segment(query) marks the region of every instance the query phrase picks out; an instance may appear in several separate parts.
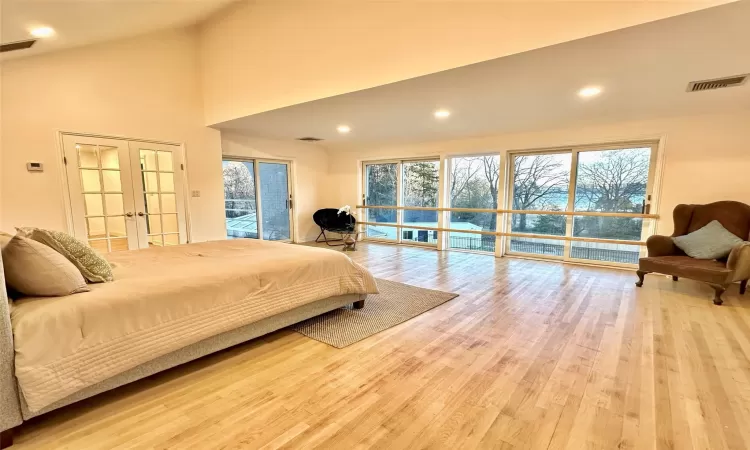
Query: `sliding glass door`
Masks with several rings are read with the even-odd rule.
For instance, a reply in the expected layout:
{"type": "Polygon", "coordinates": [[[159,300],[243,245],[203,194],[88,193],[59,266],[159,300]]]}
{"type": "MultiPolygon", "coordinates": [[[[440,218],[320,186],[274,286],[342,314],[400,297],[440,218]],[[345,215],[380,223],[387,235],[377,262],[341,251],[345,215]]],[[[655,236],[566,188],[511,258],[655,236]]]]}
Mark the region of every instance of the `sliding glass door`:
{"type": "Polygon", "coordinates": [[[291,205],[289,163],[257,161],[259,180],[258,186],[261,215],[261,233],[264,240],[270,240],[291,241],[291,205]]]}
{"type": "MultiPolygon", "coordinates": [[[[510,214],[508,227],[514,233],[640,242],[648,233],[649,222],[641,218],[621,217],[618,213],[635,214],[649,213],[656,153],[655,144],[644,145],[582,148],[563,151],[514,153],[510,155],[509,199],[513,210],[529,210],[535,213],[510,214]],[[544,213],[562,211],[583,213],[577,216],[544,213]]],[[[630,245],[625,242],[609,243],[521,237],[516,236],[506,239],[506,253],[539,255],[558,259],[621,264],[637,264],[642,250],[640,245],[630,245]]]]}
{"type": "Polygon", "coordinates": [[[381,208],[366,208],[364,220],[372,224],[365,227],[366,237],[395,242],[406,242],[427,245],[436,245],[438,238],[438,231],[420,229],[424,227],[438,227],[438,213],[434,211],[411,210],[407,211],[381,207],[426,207],[437,208],[439,199],[439,170],[440,164],[438,159],[426,160],[390,161],[363,164],[364,177],[363,200],[366,206],[376,206],[381,208]],[[399,228],[393,225],[410,225],[415,228],[399,228]]]}
{"type": "Polygon", "coordinates": [[[223,169],[227,239],[246,238],[281,241],[289,241],[293,240],[292,229],[292,202],[290,168],[290,162],[263,160],[251,160],[228,158],[223,161],[223,169]]]}

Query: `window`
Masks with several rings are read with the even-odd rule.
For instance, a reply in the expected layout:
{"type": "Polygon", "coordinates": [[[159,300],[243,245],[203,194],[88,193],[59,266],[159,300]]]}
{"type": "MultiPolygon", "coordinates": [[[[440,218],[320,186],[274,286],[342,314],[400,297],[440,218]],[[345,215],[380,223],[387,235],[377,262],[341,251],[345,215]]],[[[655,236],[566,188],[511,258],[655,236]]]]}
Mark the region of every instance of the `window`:
{"type": "MultiPolygon", "coordinates": [[[[536,154],[525,153],[512,156],[512,175],[511,198],[513,210],[524,210],[539,211],[539,214],[509,214],[511,232],[547,235],[564,236],[566,231],[566,216],[545,214],[544,211],[566,211],[570,183],[571,153],[536,154]]],[[[549,239],[509,238],[509,251],[562,257],[564,252],[564,241],[549,239]]]]}
{"type": "MultiPolygon", "coordinates": [[[[411,161],[402,163],[402,201],[400,206],[429,207],[436,208],[438,204],[439,182],[439,161],[411,161]]],[[[438,211],[404,210],[402,223],[425,227],[438,227],[438,211]]],[[[437,239],[430,239],[427,230],[411,230],[405,227],[403,241],[408,241],[422,243],[436,244],[437,239]],[[407,232],[409,237],[405,237],[407,232]]]]}
{"type": "MultiPolygon", "coordinates": [[[[398,207],[403,206],[436,208],[438,204],[439,190],[439,159],[369,163],[364,163],[364,201],[367,206],[388,207],[398,207]]],[[[402,210],[386,208],[366,208],[365,213],[365,221],[384,225],[366,225],[366,236],[370,238],[430,245],[436,245],[438,238],[437,233],[431,233],[427,230],[403,228],[399,234],[399,228],[385,225],[411,225],[417,227],[438,227],[438,211],[402,210]]]]}
{"type": "MultiPolygon", "coordinates": [[[[500,160],[500,155],[487,155],[483,156],[457,157],[450,158],[449,205],[453,208],[490,209],[498,209],[498,187],[500,160]]],[[[471,231],[497,231],[497,213],[462,211],[460,212],[450,212],[450,224],[447,228],[471,231]]],[[[464,232],[450,232],[448,236],[448,248],[494,252],[495,248],[496,236],[464,232]]]]}
{"type": "Polygon", "coordinates": [[[223,170],[225,205],[225,216],[228,239],[241,238],[248,238],[268,240],[288,241],[292,239],[291,215],[290,163],[282,161],[225,159],[222,164],[223,170]]]}
{"type": "MultiPolygon", "coordinates": [[[[397,163],[387,163],[383,164],[366,164],[365,169],[365,204],[371,206],[397,206],[398,190],[397,163]]],[[[397,224],[397,209],[366,209],[366,222],[397,224]]],[[[397,240],[398,229],[393,227],[368,225],[366,229],[366,236],[379,239],[397,240]]]]}
{"type": "Polygon", "coordinates": [[[507,162],[497,154],[458,156],[448,158],[443,168],[437,158],[363,163],[364,215],[366,237],[401,243],[405,242],[426,245],[438,245],[442,248],[498,253],[497,243],[502,243],[504,254],[533,255],[569,261],[593,261],[609,264],[636,264],[645,249],[640,244],[654,227],[649,218],[627,216],[648,215],[651,204],[657,143],[593,146],[543,151],[509,152],[507,162]],[[445,234],[430,228],[450,229],[445,234]],[[435,211],[443,205],[450,210],[435,211]]]}
{"type": "MultiPolygon", "coordinates": [[[[559,211],[611,213],[648,213],[655,155],[654,144],[629,147],[572,149],[568,151],[513,154],[509,186],[512,209],[536,211],[540,213],[509,215],[510,228],[513,233],[620,240],[618,241],[641,241],[648,225],[644,219],[627,217],[582,215],[574,216],[544,214],[545,211],[559,211]]],[[[637,264],[642,247],[625,243],[607,243],[519,237],[510,237],[507,242],[507,252],[542,255],[564,259],[626,264],[637,264]]]]}
{"type": "MultiPolygon", "coordinates": [[[[579,152],[577,162],[574,211],[618,213],[643,213],[646,209],[651,168],[651,157],[652,149],[648,147],[579,152]]],[[[640,241],[644,230],[644,220],[640,218],[613,217],[573,216],[573,236],[632,241],[640,241]]],[[[570,258],[576,259],[638,264],[640,246],[635,245],[579,242],[571,241],[570,258]]]]}

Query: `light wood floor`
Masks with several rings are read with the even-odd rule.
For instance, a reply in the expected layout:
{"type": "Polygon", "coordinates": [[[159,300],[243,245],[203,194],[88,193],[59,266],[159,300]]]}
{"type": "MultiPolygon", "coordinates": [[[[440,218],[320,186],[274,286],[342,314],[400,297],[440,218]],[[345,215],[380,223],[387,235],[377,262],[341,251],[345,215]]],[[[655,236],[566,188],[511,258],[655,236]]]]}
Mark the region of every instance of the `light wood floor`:
{"type": "Polygon", "coordinates": [[[15,449],[66,448],[74,449],[147,448],[310,448],[333,449],[372,448],[491,448],[514,449],[654,448],[739,449],[750,445],[750,295],[740,298],[736,286],[727,291],[724,307],[712,306],[710,289],[691,281],[649,275],[643,288],[634,288],[635,273],[534,261],[362,243],[351,256],[382,278],[459,293],[460,297],[414,319],[340,351],[290,331],[281,331],[28,422],[20,428],[15,449]]]}

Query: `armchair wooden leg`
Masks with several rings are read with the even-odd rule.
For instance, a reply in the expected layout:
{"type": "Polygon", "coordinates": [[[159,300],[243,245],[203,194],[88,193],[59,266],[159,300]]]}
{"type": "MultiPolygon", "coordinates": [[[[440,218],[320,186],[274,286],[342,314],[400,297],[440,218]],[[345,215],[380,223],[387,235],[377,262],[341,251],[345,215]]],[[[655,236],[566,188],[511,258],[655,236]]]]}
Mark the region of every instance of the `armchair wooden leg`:
{"type": "Polygon", "coordinates": [[[648,272],[642,271],[638,270],[640,271],[636,271],[636,273],[639,279],[635,284],[638,287],[642,287],[643,285],[645,274],[649,273],[648,272]]]}
{"type": "Polygon", "coordinates": [[[678,281],[679,277],[677,276],[672,276],[672,280],[674,281],[678,281]]]}
{"type": "Polygon", "coordinates": [[[13,445],[13,429],[11,429],[0,432],[0,449],[5,449],[13,445]]]}
{"type": "Polygon", "coordinates": [[[726,288],[726,286],[717,284],[714,284],[710,283],[710,286],[714,289],[715,293],[714,300],[713,298],[713,303],[716,305],[721,305],[723,302],[721,295],[725,292],[726,288]]]}
{"type": "Polygon", "coordinates": [[[744,280],[740,282],[739,294],[743,295],[745,294],[748,282],[748,280],[744,280]]]}

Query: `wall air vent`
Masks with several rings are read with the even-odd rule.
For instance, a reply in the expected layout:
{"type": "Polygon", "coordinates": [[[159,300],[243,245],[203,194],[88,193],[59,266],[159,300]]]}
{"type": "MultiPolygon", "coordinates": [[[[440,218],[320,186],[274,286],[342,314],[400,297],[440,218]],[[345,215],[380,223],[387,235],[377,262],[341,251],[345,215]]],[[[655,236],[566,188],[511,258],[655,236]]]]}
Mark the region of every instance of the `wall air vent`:
{"type": "Polygon", "coordinates": [[[300,138],[297,138],[297,140],[308,142],[316,142],[321,141],[324,139],[313,137],[304,137],[300,138]]]}
{"type": "Polygon", "coordinates": [[[8,52],[18,50],[27,49],[33,46],[37,39],[31,39],[29,40],[19,41],[0,45],[0,53],[4,52],[8,52]]]}
{"type": "Polygon", "coordinates": [[[734,76],[708,80],[694,81],[689,83],[687,89],[688,92],[692,92],[739,86],[743,85],[747,80],[748,74],[734,76]]]}

